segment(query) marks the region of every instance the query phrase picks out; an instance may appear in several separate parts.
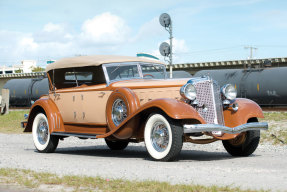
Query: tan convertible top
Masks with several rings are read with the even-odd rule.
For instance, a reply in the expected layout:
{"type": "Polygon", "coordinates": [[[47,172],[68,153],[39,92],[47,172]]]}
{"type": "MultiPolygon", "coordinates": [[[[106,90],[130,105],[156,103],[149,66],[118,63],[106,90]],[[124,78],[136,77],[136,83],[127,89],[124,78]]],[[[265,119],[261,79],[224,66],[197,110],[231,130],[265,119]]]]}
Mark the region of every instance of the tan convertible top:
{"type": "Polygon", "coordinates": [[[95,55],[93,56],[82,56],[66,58],[61,59],[53,63],[49,64],[46,68],[46,72],[47,72],[53,69],[66,68],[76,67],[93,66],[97,66],[103,64],[111,63],[128,62],[146,62],[150,63],[165,64],[157,60],[144,58],[135,57],[127,56],[104,55],[95,55]]]}

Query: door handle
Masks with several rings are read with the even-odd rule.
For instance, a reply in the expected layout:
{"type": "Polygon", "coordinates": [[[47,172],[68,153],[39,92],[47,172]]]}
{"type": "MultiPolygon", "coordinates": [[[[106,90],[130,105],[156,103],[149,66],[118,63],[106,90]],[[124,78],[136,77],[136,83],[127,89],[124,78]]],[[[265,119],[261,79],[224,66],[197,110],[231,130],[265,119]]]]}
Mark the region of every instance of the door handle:
{"type": "Polygon", "coordinates": [[[106,93],[104,92],[100,92],[99,95],[99,97],[103,98],[106,93]]]}
{"type": "Polygon", "coordinates": [[[55,92],[53,93],[55,100],[61,99],[60,98],[60,94],[55,92]]]}

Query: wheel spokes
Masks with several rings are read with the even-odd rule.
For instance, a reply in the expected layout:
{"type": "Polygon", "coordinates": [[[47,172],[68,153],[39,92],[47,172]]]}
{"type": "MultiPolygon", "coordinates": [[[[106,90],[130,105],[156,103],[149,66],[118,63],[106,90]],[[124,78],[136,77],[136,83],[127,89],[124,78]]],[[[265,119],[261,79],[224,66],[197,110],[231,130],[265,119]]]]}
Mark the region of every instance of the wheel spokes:
{"type": "Polygon", "coordinates": [[[151,138],[152,144],[156,151],[161,152],[165,151],[169,143],[169,135],[168,130],[164,123],[162,122],[155,122],[152,129],[151,138]]]}

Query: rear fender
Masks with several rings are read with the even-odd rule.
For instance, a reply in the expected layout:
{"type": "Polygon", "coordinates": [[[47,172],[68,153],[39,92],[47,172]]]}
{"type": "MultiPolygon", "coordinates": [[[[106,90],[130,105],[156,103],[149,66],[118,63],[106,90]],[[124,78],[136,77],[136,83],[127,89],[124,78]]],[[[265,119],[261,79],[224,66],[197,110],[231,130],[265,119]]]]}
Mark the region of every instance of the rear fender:
{"type": "Polygon", "coordinates": [[[46,114],[48,121],[49,125],[49,129],[50,133],[54,132],[55,130],[60,131],[64,131],[64,126],[62,118],[60,113],[56,105],[51,99],[47,98],[43,98],[38,100],[32,105],[29,115],[28,120],[28,122],[24,130],[24,132],[32,132],[32,127],[34,119],[37,114],[41,112],[46,114]]]}

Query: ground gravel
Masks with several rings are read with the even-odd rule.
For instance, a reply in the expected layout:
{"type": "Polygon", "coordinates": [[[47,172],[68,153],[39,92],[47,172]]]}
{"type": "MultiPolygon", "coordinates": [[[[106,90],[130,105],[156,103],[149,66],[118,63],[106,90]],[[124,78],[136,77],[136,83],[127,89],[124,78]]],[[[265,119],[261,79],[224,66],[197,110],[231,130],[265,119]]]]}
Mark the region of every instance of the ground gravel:
{"type": "Polygon", "coordinates": [[[187,184],[215,185],[224,186],[228,185],[234,187],[238,186],[244,189],[262,189],[274,191],[287,191],[287,146],[274,145],[268,144],[260,144],[256,152],[251,156],[242,158],[235,158],[229,155],[224,149],[220,141],[206,145],[200,145],[185,143],[182,151],[179,157],[179,161],[173,162],[156,162],[151,160],[145,148],[144,143],[135,144],[131,144],[123,151],[112,151],[108,149],[103,139],[93,140],[82,140],[72,137],[60,142],[58,148],[55,153],[47,154],[36,153],[33,143],[31,134],[0,134],[0,168],[16,168],[55,173],[61,175],[75,175],[98,176],[105,178],[119,178],[133,180],[147,180],[166,181],[176,185],[182,183],[187,184]]]}

